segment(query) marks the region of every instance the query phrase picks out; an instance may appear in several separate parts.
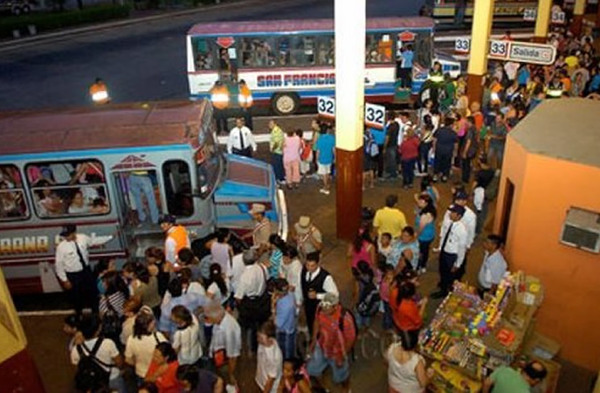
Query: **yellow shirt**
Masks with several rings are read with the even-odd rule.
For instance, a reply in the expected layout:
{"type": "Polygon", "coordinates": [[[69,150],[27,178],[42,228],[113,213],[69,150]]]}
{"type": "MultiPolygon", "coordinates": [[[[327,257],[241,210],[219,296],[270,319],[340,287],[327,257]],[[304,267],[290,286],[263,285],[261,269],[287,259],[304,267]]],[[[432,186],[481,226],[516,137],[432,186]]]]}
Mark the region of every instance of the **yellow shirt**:
{"type": "Polygon", "coordinates": [[[400,236],[403,229],[407,225],[405,216],[398,208],[390,208],[386,206],[378,210],[375,215],[373,223],[373,226],[377,228],[378,234],[381,235],[384,233],[390,233],[393,239],[400,236]]]}

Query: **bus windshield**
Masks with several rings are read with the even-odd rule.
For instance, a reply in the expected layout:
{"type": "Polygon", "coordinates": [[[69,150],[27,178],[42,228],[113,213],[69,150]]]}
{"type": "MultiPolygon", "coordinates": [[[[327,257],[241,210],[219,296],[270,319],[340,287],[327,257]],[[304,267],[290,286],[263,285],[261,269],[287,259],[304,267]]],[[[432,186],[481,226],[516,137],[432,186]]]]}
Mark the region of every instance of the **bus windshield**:
{"type": "Polygon", "coordinates": [[[211,111],[206,111],[198,137],[199,146],[195,154],[195,159],[197,166],[198,191],[201,198],[206,199],[210,196],[215,189],[220,177],[223,166],[223,157],[221,152],[217,146],[214,130],[210,127],[211,121],[210,122],[211,111]]]}

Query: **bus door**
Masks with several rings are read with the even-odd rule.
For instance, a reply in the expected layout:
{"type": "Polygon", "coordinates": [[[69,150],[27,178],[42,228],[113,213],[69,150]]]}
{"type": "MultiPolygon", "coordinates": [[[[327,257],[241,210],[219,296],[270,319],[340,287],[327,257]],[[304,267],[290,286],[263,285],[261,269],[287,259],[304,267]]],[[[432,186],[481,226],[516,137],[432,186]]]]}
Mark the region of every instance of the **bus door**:
{"type": "Polygon", "coordinates": [[[236,43],[234,37],[228,36],[230,37],[218,37],[216,40],[218,51],[218,64],[219,80],[227,84],[231,83],[233,84],[237,84],[237,69],[238,59],[236,47],[236,43]]]}

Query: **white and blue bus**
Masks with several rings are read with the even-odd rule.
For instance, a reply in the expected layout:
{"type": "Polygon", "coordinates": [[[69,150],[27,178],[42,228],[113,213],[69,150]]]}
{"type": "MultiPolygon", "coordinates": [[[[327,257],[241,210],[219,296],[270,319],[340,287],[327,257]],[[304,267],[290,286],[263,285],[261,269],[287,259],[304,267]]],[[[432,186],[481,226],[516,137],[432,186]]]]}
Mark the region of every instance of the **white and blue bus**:
{"type": "Polygon", "coordinates": [[[282,191],[277,189],[272,167],[266,163],[244,157],[224,154],[217,145],[212,119],[212,105],[206,101],[186,102],[111,105],[93,108],[32,111],[0,112],[0,131],[3,141],[0,145],[0,264],[12,293],[52,292],[61,291],[53,267],[58,234],[64,224],[76,224],[81,232],[91,236],[118,235],[103,246],[90,252],[91,259],[114,258],[120,260],[141,257],[148,245],[161,246],[165,236],[158,225],[139,223],[138,209],[174,215],[192,236],[192,249],[203,248],[203,238],[209,235],[218,227],[225,227],[242,234],[253,229],[253,223],[248,212],[252,203],[264,204],[276,230],[283,236],[287,230],[285,199],[282,191]],[[149,194],[134,191],[132,177],[144,177],[151,190],[149,194]]]}
{"type": "MultiPolygon", "coordinates": [[[[273,110],[280,115],[292,114],[303,104],[315,104],[318,96],[334,96],[335,79],[334,56],[334,19],[314,20],[288,20],[204,23],[193,26],[187,33],[187,67],[191,99],[208,98],[210,90],[217,80],[235,82],[244,80],[252,91],[255,103],[272,106],[273,110]]],[[[369,102],[389,103],[407,101],[412,94],[417,94],[428,75],[434,57],[433,42],[434,20],[424,17],[371,18],[367,19],[366,50],[365,99],[369,102]],[[398,63],[403,49],[411,46],[413,54],[410,89],[401,89],[398,63]]]]}

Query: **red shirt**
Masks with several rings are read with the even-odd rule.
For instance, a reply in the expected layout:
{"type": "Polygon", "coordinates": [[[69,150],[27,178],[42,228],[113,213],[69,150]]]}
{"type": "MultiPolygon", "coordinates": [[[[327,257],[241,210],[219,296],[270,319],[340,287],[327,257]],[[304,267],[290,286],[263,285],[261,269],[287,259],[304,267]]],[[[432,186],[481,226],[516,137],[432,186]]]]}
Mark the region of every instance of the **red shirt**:
{"type": "Polygon", "coordinates": [[[319,310],[316,316],[319,323],[319,327],[318,342],[326,358],[335,360],[341,362],[353,345],[356,334],[350,315],[346,312],[343,322],[343,332],[340,331],[340,321],[342,313],[342,308],[338,305],[337,308],[333,313],[328,315],[319,310]]]}
{"type": "Polygon", "coordinates": [[[423,321],[416,302],[412,299],[406,300],[402,300],[398,305],[397,300],[398,289],[394,288],[390,294],[390,306],[392,310],[392,314],[393,320],[397,328],[401,330],[415,330],[420,329],[423,325],[423,321]]]}
{"type": "MultiPolygon", "coordinates": [[[[159,393],[179,393],[181,389],[180,385],[176,377],[177,370],[179,365],[178,361],[172,361],[174,362],[168,363],[168,367],[166,371],[156,379],[155,383],[158,388],[159,393]]],[[[146,377],[147,377],[153,374],[159,366],[153,361],[152,361],[147,372],[146,377]]]]}
{"type": "Polygon", "coordinates": [[[418,157],[419,151],[419,138],[416,136],[412,136],[403,141],[400,147],[401,160],[405,161],[415,159],[418,157]]]}

